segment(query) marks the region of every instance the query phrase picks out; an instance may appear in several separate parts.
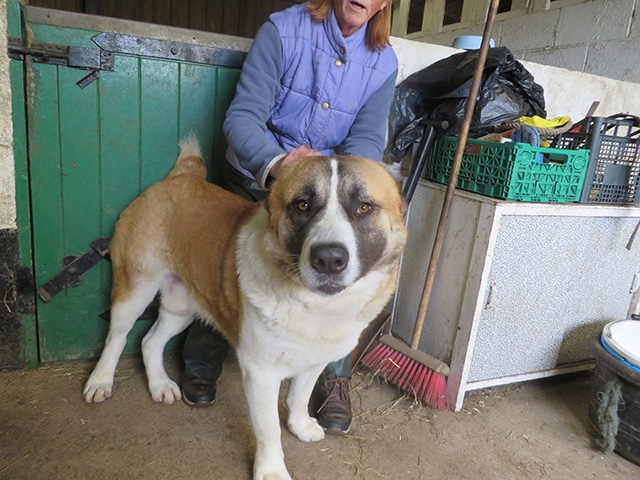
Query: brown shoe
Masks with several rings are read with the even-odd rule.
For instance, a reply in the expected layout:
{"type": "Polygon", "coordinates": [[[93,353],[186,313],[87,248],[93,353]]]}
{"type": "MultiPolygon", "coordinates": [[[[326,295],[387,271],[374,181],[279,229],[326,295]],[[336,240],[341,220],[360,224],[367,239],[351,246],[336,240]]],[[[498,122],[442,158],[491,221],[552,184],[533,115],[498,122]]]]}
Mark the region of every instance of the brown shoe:
{"type": "Polygon", "coordinates": [[[323,371],[318,380],[312,393],[310,401],[310,414],[316,418],[322,427],[326,429],[328,434],[345,434],[349,431],[352,420],[352,412],[349,391],[349,385],[350,379],[346,377],[339,377],[334,374],[323,371]]]}

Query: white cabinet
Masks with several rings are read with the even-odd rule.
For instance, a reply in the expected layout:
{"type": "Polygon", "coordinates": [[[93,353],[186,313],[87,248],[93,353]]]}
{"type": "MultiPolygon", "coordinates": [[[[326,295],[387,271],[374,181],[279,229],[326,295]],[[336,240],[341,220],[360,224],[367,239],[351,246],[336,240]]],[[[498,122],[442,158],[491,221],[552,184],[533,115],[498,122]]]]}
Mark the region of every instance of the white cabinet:
{"type": "MultiPolygon", "coordinates": [[[[636,273],[640,270],[640,235],[628,250],[627,245],[640,219],[640,207],[587,204],[546,204],[502,201],[458,190],[455,194],[444,244],[421,338],[419,349],[449,364],[451,372],[446,386],[449,403],[457,410],[462,407],[465,391],[590,368],[594,364],[587,348],[587,337],[600,331],[605,322],[627,318],[632,295],[630,290],[636,273]]],[[[422,179],[416,190],[407,218],[409,241],[403,258],[397,294],[394,302],[392,332],[397,337],[410,341],[446,187],[422,179]]]]}

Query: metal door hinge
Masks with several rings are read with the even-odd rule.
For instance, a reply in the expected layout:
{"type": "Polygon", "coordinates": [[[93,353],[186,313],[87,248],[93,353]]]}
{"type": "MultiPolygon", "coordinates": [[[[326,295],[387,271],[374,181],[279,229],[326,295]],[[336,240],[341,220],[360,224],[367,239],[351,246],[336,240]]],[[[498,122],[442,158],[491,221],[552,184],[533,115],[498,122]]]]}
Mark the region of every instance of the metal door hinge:
{"type": "Polygon", "coordinates": [[[22,39],[10,38],[8,41],[8,54],[11,59],[24,60],[25,56],[30,56],[34,62],[91,70],[92,71],[77,83],[82,89],[96,79],[100,70],[113,71],[114,67],[114,53],[100,48],[95,48],[59,45],[40,43],[35,43],[29,46],[23,45],[22,39]]]}
{"type": "Polygon", "coordinates": [[[233,68],[241,68],[248,52],[240,50],[203,45],[193,44],[182,42],[104,32],[92,37],[92,41],[102,49],[118,53],[163,59],[175,60],[233,68]]]}
{"type": "Polygon", "coordinates": [[[98,238],[92,242],[90,250],[80,256],[72,255],[66,256],[63,261],[65,267],[57,274],[40,287],[37,291],[38,295],[43,301],[48,302],[58,293],[67,287],[76,287],[82,284],[82,275],[91,268],[100,262],[103,258],[107,258],[109,252],[110,240],[106,238],[98,238]]]}

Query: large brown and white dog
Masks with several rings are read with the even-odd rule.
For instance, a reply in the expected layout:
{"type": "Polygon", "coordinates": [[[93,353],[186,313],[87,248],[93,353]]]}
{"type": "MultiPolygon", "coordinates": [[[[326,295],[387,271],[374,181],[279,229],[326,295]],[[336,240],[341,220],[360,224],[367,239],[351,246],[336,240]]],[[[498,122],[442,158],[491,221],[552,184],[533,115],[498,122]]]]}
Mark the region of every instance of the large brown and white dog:
{"type": "Polygon", "coordinates": [[[254,479],[291,479],[284,464],[278,409],[279,388],[283,379],[292,378],[287,398],[289,430],[304,442],[320,441],[325,433],[306,408],[314,383],[327,363],[345,357],[354,347],[362,330],[382,309],[394,291],[400,256],[406,241],[403,201],[393,178],[377,162],[357,157],[309,157],[284,169],[264,203],[252,203],[206,182],[206,170],[197,142],[192,137],[181,144],[182,151],[169,177],[147,189],[124,210],[117,224],[111,247],[114,278],[110,329],[101,357],[83,390],[86,402],[101,402],[111,396],[115,370],[130,328],[159,290],[161,294],[159,317],[143,340],[142,350],[151,396],[157,402],[172,403],[181,397],[180,388],[168,377],[163,364],[163,350],[168,340],[186,328],[196,315],[217,327],[236,349],[257,444],[254,466],[254,479]]]}

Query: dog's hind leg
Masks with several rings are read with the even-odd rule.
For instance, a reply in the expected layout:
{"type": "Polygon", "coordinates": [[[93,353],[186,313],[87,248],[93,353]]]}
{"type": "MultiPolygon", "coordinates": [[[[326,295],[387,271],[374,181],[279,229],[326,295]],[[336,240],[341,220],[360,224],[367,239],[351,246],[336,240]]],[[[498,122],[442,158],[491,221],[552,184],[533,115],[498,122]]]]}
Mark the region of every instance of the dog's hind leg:
{"type": "Polygon", "coordinates": [[[99,403],[111,397],[115,370],[121,354],[126,344],[127,335],[140,315],[153,299],[158,290],[158,283],[146,281],[139,281],[134,288],[124,299],[118,298],[114,299],[111,309],[110,327],[103,351],[99,360],[88,380],[83,391],[84,398],[87,403],[99,403]]]}
{"type": "Polygon", "coordinates": [[[308,406],[310,397],[315,384],[324,367],[322,366],[298,375],[292,378],[287,398],[287,403],[289,411],[288,422],[287,422],[289,430],[297,437],[304,442],[314,442],[322,440],[325,436],[323,428],[319,425],[316,419],[311,417],[308,412],[308,406]]]}
{"type": "Polygon", "coordinates": [[[174,381],[170,379],[164,367],[163,353],[167,342],[173,337],[181,332],[190,325],[194,317],[193,312],[190,308],[191,304],[190,297],[186,287],[180,280],[172,276],[161,289],[161,302],[158,319],[142,340],[142,351],[148,382],[149,391],[154,401],[169,404],[173,403],[181,398],[181,392],[179,387],[174,381]]]}

